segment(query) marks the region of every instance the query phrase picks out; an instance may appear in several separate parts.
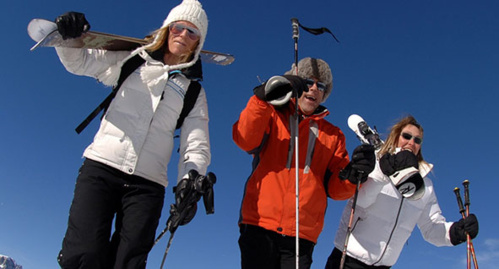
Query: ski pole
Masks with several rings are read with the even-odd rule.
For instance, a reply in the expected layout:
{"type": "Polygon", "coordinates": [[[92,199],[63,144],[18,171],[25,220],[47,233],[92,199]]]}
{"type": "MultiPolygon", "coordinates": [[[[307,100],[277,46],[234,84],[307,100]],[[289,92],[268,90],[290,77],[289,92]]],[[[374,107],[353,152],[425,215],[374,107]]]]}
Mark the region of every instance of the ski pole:
{"type": "MultiPolygon", "coordinates": [[[[467,216],[465,216],[465,211],[462,200],[460,194],[460,190],[458,187],[454,187],[454,192],[456,196],[460,214],[461,214],[463,219],[467,216]]],[[[470,250],[469,239],[469,235],[467,235],[467,269],[469,269],[471,268],[470,259],[470,250]]]]}
{"type": "MultiPolygon", "coordinates": [[[[462,199],[460,195],[460,190],[458,187],[454,187],[454,192],[456,196],[459,209],[459,211],[463,219],[466,218],[465,211],[462,199]]],[[[474,249],[470,236],[467,233],[467,253],[471,253],[471,250],[474,249]]],[[[467,269],[469,269],[471,268],[471,264],[470,255],[467,255],[467,269]]],[[[475,269],[478,269],[478,266],[475,262],[475,269]]]]}
{"type": "MultiPolygon", "coordinates": [[[[469,182],[470,181],[466,180],[462,183],[464,187],[464,201],[466,216],[467,218],[469,215],[470,200],[469,195],[469,182]]],[[[468,260],[470,260],[470,254],[472,259],[475,266],[475,269],[479,268],[478,267],[475,251],[470,237],[468,233],[467,238],[467,247],[468,251],[467,256],[468,254],[468,260]]]]}
{"type": "Polygon", "coordinates": [[[352,232],[352,229],[353,219],[355,211],[360,185],[360,180],[358,180],[357,183],[355,192],[351,209],[348,226],[344,245],[342,253],[342,255],[340,263],[340,269],[343,269],[345,261],[349,238],[352,232]]]}
{"type": "MultiPolygon", "coordinates": [[[[296,263],[295,268],[298,269],[299,267],[299,143],[298,139],[299,135],[299,126],[298,103],[298,90],[294,89],[296,101],[295,99],[295,138],[294,136],[295,142],[295,197],[296,211],[295,213],[296,217],[295,224],[296,228],[295,247],[295,252],[296,257],[295,259],[296,263]]],[[[292,37],[294,41],[294,56],[296,71],[295,75],[298,75],[298,46],[299,32],[298,25],[299,27],[298,19],[294,18],[291,19],[292,25],[293,33],[292,37]]]]}
{"type": "Polygon", "coordinates": [[[175,233],[175,231],[170,234],[169,242],[168,240],[167,246],[164,253],[160,267],[160,269],[163,269],[164,264],[168,253],[170,248],[173,237],[175,233]]]}
{"type": "Polygon", "coordinates": [[[163,267],[172,242],[172,240],[177,229],[181,225],[185,225],[191,221],[195,214],[197,202],[202,198],[206,210],[206,214],[214,214],[214,197],[213,186],[216,182],[216,177],[214,173],[210,172],[205,176],[201,176],[196,170],[189,170],[189,177],[183,180],[174,188],[175,198],[175,203],[170,205],[170,215],[167,221],[167,224],[165,228],[159,235],[152,246],[157,244],[167,231],[170,231],[170,237],[162,260],[160,269],[164,268],[163,267]],[[177,194],[178,187],[185,196],[180,195],[178,196],[183,198],[178,199],[177,194]],[[192,217],[188,214],[193,212],[192,217]]]}

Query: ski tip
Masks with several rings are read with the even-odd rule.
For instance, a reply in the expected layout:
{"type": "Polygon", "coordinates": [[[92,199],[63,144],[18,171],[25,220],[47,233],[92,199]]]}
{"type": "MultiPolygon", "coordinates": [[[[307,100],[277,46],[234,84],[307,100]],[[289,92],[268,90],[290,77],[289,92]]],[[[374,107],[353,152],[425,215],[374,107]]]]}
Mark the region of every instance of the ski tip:
{"type": "Polygon", "coordinates": [[[348,120],[348,124],[349,128],[355,131],[358,130],[358,124],[364,121],[364,119],[360,116],[356,114],[353,114],[349,116],[348,120]]]}
{"type": "Polygon", "coordinates": [[[54,31],[57,30],[57,26],[54,22],[43,19],[41,19],[35,18],[30,21],[27,28],[28,34],[35,42],[38,42],[45,38],[48,35],[54,31]]]}
{"type": "Polygon", "coordinates": [[[220,65],[230,65],[235,60],[234,56],[230,54],[214,52],[212,51],[202,50],[200,56],[202,60],[203,61],[207,63],[212,63],[220,65]]]}

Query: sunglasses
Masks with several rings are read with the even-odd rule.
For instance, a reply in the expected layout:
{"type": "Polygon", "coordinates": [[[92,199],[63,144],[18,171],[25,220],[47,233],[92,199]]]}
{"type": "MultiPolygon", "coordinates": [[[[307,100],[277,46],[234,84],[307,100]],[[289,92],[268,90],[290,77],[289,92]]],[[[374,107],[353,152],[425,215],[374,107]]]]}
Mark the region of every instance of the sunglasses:
{"type": "Polygon", "coordinates": [[[180,23],[171,23],[169,27],[170,32],[175,35],[179,35],[185,30],[187,30],[187,35],[190,39],[195,41],[199,39],[200,37],[200,31],[197,29],[193,27],[180,23]]]}
{"type": "Polygon", "coordinates": [[[402,133],[401,134],[401,135],[404,139],[410,141],[408,140],[414,139],[414,143],[419,144],[417,145],[421,145],[423,141],[421,137],[417,137],[412,135],[408,133],[404,133],[406,132],[402,133]]]}
{"type": "Polygon", "coordinates": [[[324,92],[326,89],[326,84],[322,82],[317,81],[317,83],[314,79],[308,78],[305,80],[308,87],[313,87],[314,84],[317,84],[317,89],[322,92],[324,92]]]}

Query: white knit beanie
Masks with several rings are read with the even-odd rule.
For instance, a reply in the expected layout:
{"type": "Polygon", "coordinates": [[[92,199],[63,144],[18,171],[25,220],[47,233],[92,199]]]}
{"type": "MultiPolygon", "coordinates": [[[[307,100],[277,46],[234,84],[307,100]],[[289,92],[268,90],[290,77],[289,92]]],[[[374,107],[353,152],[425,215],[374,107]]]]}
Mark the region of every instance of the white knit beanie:
{"type": "MultiPolygon", "coordinates": [[[[202,7],[201,3],[197,0],[184,0],[181,4],[173,8],[168,15],[160,29],[163,29],[169,26],[172,22],[179,21],[186,21],[190,22],[196,26],[200,32],[200,36],[199,45],[195,51],[191,61],[172,66],[167,66],[169,70],[184,69],[194,65],[198,59],[206,38],[208,26],[208,19],[206,14],[202,7]]],[[[137,54],[139,54],[144,58],[150,58],[145,52],[145,50],[153,46],[158,42],[161,35],[157,35],[155,40],[151,43],[141,47],[132,52],[126,59],[116,65],[111,67],[103,73],[97,76],[99,80],[106,85],[116,85],[123,63],[137,54]]],[[[166,74],[156,79],[156,82],[167,77],[168,70],[167,71],[164,66],[163,70],[156,71],[166,74]]]]}
{"type": "Polygon", "coordinates": [[[202,7],[201,3],[197,0],[184,0],[181,4],[177,6],[172,9],[163,23],[162,28],[169,27],[170,24],[176,21],[187,21],[193,24],[197,27],[201,34],[198,47],[197,48],[192,62],[189,66],[195,63],[198,58],[206,37],[208,28],[208,19],[206,14],[202,7]]]}
{"type": "MultiPolygon", "coordinates": [[[[312,58],[308,57],[304,58],[298,62],[298,76],[305,78],[309,78],[313,77],[326,84],[326,88],[324,93],[324,97],[322,101],[324,103],[332,91],[333,83],[333,78],[331,70],[328,64],[324,60],[320,59],[312,58]]],[[[293,63],[291,70],[287,71],[284,75],[296,75],[296,67],[293,63]]]]}

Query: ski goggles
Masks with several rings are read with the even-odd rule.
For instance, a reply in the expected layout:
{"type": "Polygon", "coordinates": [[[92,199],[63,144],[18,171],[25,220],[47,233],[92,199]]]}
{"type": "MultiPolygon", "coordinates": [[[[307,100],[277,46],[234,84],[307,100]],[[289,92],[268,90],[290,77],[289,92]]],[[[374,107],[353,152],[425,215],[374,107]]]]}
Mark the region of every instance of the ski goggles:
{"type": "Polygon", "coordinates": [[[176,22],[175,22],[171,24],[170,23],[169,28],[170,32],[175,35],[179,35],[185,30],[187,30],[187,35],[190,39],[195,41],[199,39],[201,35],[199,30],[195,28],[182,23],[176,22]]]}
{"type": "Polygon", "coordinates": [[[322,92],[324,92],[326,89],[326,84],[322,82],[317,81],[317,83],[314,79],[308,78],[304,80],[306,81],[306,83],[309,88],[314,86],[312,85],[316,84],[317,85],[317,89],[322,92]]]}
{"type": "Polygon", "coordinates": [[[414,143],[419,144],[417,145],[421,145],[423,141],[424,140],[420,137],[417,137],[412,135],[408,133],[403,132],[402,134],[401,132],[401,137],[405,139],[406,140],[411,141],[409,140],[414,139],[414,143]]]}

